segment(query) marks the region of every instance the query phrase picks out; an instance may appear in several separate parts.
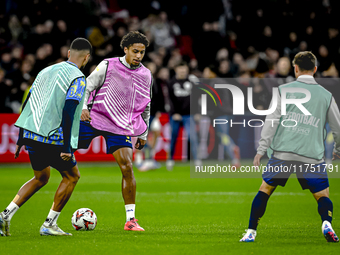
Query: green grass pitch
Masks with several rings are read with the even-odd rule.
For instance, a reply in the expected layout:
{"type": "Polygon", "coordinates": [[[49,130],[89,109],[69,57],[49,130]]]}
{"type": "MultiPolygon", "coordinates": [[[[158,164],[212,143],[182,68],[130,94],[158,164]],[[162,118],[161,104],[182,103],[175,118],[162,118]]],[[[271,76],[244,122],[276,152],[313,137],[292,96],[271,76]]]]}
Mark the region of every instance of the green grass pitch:
{"type": "MultiPolygon", "coordinates": [[[[168,172],[164,166],[159,170],[142,173],[135,170],[137,185],[136,215],[141,226],[145,228],[146,232],[136,232],[124,231],[125,215],[124,205],[121,193],[121,172],[115,163],[97,164],[79,163],[81,178],[71,198],[58,219],[58,224],[63,230],[73,233],[72,237],[39,236],[39,229],[46,217],[52,204],[54,193],[60,181],[60,174],[52,169],[50,181],[18,211],[11,221],[11,237],[0,237],[0,254],[163,254],[262,254],[266,253],[283,254],[338,254],[340,247],[335,243],[327,243],[321,232],[321,220],[317,212],[317,204],[309,191],[302,191],[295,177],[290,179],[285,188],[279,187],[269,201],[266,213],[260,223],[255,243],[238,243],[247,227],[251,204],[261,182],[261,177],[248,179],[200,179],[190,178],[189,163],[178,163],[172,172],[168,172]],[[73,212],[80,207],[90,207],[98,216],[98,225],[94,231],[82,232],[75,231],[70,223],[73,212]]],[[[28,164],[22,165],[0,165],[0,209],[3,210],[13,198],[22,184],[32,177],[33,172],[28,164]]],[[[330,195],[334,205],[333,228],[340,234],[340,179],[332,178],[330,182],[330,195]]]]}

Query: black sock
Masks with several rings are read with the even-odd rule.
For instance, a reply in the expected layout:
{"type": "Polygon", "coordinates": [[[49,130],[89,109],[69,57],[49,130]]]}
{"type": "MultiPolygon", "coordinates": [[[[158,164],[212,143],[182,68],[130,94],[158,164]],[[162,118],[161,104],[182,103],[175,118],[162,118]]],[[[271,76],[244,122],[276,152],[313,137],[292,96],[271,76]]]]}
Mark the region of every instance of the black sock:
{"type": "Polygon", "coordinates": [[[331,200],[327,197],[320,197],[318,201],[318,211],[321,217],[322,221],[328,220],[331,224],[332,220],[333,208],[333,204],[331,200]]]}
{"type": "Polygon", "coordinates": [[[260,219],[264,214],[266,209],[267,202],[269,198],[269,195],[261,191],[259,191],[255,197],[252,204],[251,212],[249,222],[249,229],[253,229],[256,230],[260,219]]]}

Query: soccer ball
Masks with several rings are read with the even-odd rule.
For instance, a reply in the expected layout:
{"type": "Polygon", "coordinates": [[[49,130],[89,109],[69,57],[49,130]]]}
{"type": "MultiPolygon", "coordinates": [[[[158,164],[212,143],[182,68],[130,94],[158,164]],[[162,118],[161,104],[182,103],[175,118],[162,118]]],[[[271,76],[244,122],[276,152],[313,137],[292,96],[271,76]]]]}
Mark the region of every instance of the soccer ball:
{"type": "Polygon", "coordinates": [[[85,231],[90,230],[94,230],[97,224],[97,217],[96,215],[91,209],[87,208],[82,208],[77,210],[76,210],[73,215],[71,221],[73,226],[75,230],[83,230],[85,231]]]}

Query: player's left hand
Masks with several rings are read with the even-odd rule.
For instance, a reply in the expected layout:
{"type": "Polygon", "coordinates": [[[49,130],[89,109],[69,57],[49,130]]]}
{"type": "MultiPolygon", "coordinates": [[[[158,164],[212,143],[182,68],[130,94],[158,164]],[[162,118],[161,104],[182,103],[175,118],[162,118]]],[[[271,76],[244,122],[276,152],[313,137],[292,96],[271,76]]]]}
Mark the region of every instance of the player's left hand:
{"type": "Polygon", "coordinates": [[[146,140],[145,140],[138,138],[135,145],[135,148],[139,150],[142,150],[146,143],[146,140]]]}
{"type": "Polygon", "coordinates": [[[72,154],[71,153],[67,153],[61,152],[60,156],[64,161],[68,161],[72,158],[72,154]]]}
{"type": "Polygon", "coordinates": [[[83,109],[81,115],[81,121],[86,121],[91,122],[92,118],[90,117],[90,113],[87,109],[83,109]]]}
{"type": "Polygon", "coordinates": [[[14,156],[15,159],[19,157],[20,152],[22,145],[16,145],[16,148],[14,156]]]}
{"type": "Polygon", "coordinates": [[[257,155],[254,157],[253,165],[257,167],[258,168],[260,164],[260,161],[263,155],[259,154],[255,154],[257,155]]]}

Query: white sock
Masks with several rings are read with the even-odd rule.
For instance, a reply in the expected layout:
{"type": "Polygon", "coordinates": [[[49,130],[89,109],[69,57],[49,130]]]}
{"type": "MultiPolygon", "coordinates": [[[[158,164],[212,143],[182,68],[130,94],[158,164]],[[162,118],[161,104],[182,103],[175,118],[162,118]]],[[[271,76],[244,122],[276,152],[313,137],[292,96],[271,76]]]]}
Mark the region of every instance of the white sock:
{"type": "Polygon", "coordinates": [[[133,218],[135,218],[135,204],[127,204],[126,206],[125,204],[126,214],[126,221],[130,221],[133,218]]]}
{"type": "Polygon", "coordinates": [[[137,152],[136,154],[135,152],[135,159],[134,163],[137,165],[142,163],[143,161],[143,156],[141,152],[137,152]]]}
{"type": "Polygon", "coordinates": [[[10,221],[13,216],[19,208],[19,206],[13,202],[11,202],[6,209],[2,212],[4,216],[4,220],[6,221],[10,221]]]}
{"type": "Polygon", "coordinates": [[[60,212],[53,211],[52,209],[51,209],[44,224],[48,226],[52,226],[57,224],[57,220],[60,214],[60,212]]]}
{"type": "Polygon", "coordinates": [[[255,237],[257,233],[256,230],[252,229],[248,229],[247,232],[247,234],[250,233],[254,235],[254,237],[255,237]]]}

